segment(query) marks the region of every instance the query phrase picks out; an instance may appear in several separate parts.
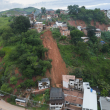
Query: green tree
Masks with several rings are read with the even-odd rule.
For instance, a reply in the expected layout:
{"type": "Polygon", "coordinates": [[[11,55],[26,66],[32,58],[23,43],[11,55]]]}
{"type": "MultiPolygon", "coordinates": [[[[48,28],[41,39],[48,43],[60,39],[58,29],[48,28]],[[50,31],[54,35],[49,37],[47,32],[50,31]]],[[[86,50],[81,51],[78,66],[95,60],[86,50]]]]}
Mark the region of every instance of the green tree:
{"type": "Polygon", "coordinates": [[[17,84],[17,78],[14,76],[13,75],[10,79],[10,84],[15,84],[13,85],[17,84]]]}
{"type": "Polygon", "coordinates": [[[78,30],[73,30],[73,32],[72,30],[70,34],[71,36],[71,42],[75,44],[76,45],[78,41],[82,41],[81,37],[83,37],[84,33],[78,30]]]}
{"type": "Polygon", "coordinates": [[[10,25],[13,30],[13,32],[18,33],[26,32],[30,26],[30,22],[28,18],[24,16],[19,16],[14,18],[12,23],[10,24],[12,25],[10,25]]]}
{"type": "Polygon", "coordinates": [[[60,9],[58,9],[57,8],[56,13],[60,14],[60,9]]]}
{"type": "Polygon", "coordinates": [[[1,87],[1,91],[8,92],[6,93],[11,93],[12,92],[12,88],[8,86],[10,85],[6,83],[4,83],[1,87]]]}
{"type": "Polygon", "coordinates": [[[46,91],[45,89],[45,97],[44,95],[45,102],[48,102],[49,100],[50,95],[48,94],[50,93],[48,88],[46,91]]]}
{"type": "Polygon", "coordinates": [[[42,14],[46,14],[46,8],[45,7],[41,7],[41,12],[42,14]]]}

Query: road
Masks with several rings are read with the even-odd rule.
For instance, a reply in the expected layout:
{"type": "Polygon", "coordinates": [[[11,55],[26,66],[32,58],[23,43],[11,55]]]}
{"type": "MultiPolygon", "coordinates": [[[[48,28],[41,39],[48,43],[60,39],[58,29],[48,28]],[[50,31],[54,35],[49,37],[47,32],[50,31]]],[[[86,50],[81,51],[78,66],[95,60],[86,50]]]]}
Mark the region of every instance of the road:
{"type": "Polygon", "coordinates": [[[8,103],[1,99],[0,102],[0,110],[25,110],[24,108],[12,105],[8,103]],[[1,109],[1,108],[2,108],[3,109],[1,109]]]}

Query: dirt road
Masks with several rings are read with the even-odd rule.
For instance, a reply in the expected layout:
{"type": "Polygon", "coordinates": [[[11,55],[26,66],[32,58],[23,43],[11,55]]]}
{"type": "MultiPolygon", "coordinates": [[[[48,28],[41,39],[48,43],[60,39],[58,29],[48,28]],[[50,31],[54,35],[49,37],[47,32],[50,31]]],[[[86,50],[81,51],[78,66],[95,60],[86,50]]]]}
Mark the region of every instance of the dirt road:
{"type": "Polygon", "coordinates": [[[0,110],[25,110],[24,108],[19,107],[12,105],[8,103],[3,100],[0,100],[0,110]],[[1,109],[1,108],[2,108],[3,109],[1,109]]]}
{"type": "Polygon", "coordinates": [[[42,36],[43,43],[44,47],[48,48],[49,49],[47,53],[46,54],[46,59],[52,59],[52,64],[51,62],[52,66],[50,73],[47,69],[46,76],[51,78],[51,84],[52,86],[56,86],[57,83],[57,85],[62,83],[62,75],[66,75],[67,73],[67,69],[65,64],[61,56],[58,48],[57,45],[56,41],[53,39],[51,31],[49,31],[49,30],[45,32],[42,36]]]}

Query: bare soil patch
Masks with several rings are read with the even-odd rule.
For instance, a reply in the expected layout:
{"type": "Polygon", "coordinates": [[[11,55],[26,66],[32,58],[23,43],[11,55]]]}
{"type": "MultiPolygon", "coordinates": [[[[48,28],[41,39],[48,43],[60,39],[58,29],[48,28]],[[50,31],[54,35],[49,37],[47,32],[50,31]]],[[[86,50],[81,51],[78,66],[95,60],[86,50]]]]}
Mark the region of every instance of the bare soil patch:
{"type": "Polygon", "coordinates": [[[49,49],[47,53],[45,54],[46,56],[45,55],[46,59],[50,58],[48,59],[52,59],[52,63],[51,61],[52,67],[50,71],[48,70],[47,69],[46,76],[49,78],[51,78],[51,85],[56,87],[56,84],[61,84],[62,82],[62,75],[66,75],[67,74],[67,70],[66,65],[63,60],[60,53],[58,48],[57,45],[56,41],[53,39],[51,31],[47,30],[49,31],[47,31],[42,35],[43,37],[43,43],[44,47],[49,49]]]}

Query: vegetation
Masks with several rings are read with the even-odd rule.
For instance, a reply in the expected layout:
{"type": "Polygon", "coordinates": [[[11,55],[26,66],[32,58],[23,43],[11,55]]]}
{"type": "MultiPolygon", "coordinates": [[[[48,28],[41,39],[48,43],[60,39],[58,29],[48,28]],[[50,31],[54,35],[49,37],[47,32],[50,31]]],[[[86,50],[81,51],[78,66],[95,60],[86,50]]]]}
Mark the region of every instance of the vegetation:
{"type": "MultiPolygon", "coordinates": [[[[110,91],[110,81],[109,83],[110,77],[110,72],[109,74],[110,68],[109,69],[110,60],[106,57],[110,57],[110,47],[109,43],[107,44],[102,44],[100,43],[100,39],[97,39],[96,35],[95,37],[94,35],[94,31],[91,31],[90,27],[88,27],[89,42],[85,43],[81,40],[81,36],[82,36],[85,34],[80,31],[74,28],[75,27],[70,27],[71,29],[73,28],[70,33],[71,33],[71,37],[70,41],[67,37],[66,42],[63,41],[63,46],[60,40],[60,37],[56,36],[57,37],[53,37],[57,40],[58,47],[60,51],[61,55],[67,66],[69,70],[71,75],[74,75],[79,78],[84,78],[82,79],[86,82],[90,82],[90,84],[93,88],[93,86],[97,86],[101,89],[101,93],[103,96],[107,96],[109,91],[110,91]],[[95,38],[95,40],[94,41],[94,36],[95,38]],[[69,43],[66,43],[67,42],[69,43]]],[[[56,30],[55,28],[52,32],[53,36],[55,36],[55,32],[56,30]]],[[[106,32],[103,32],[102,36],[102,38],[104,38],[103,36],[106,35],[106,32]]],[[[109,36],[107,36],[107,39],[109,39],[109,36]]],[[[108,31],[107,34],[108,35],[109,35],[108,31]]],[[[93,27],[92,28],[93,30],[93,27]]],[[[106,37],[105,38],[106,40],[106,37]]]]}
{"type": "Polygon", "coordinates": [[[46,89],[45,92],[45,97],[44,95],[45,102],[48,102],[49,101],[50,93],[49,89],[46,89]]]}
{"type": "MultiPolygon", "coordinates": [[[[0,56],[4,58],[0,64],[0,82],[1,90],[11,93],[12,91],[12,87],[11,89],[10,84],[16,85],[19,80],[19,74],[15,73],[15,69],[18,68],[19,71],[22,76],[22,83],[18,85],[17,84],[17,88],[28,88],[34,86],[36,86],[36,82],[37,81],[33,82],[32,77],[38,76],[44,76],[46,71],[46,70],[51,68],[51,60],[45,60],[45,56],[44,53],[49,50],[45,48],[44,47],[40,38],[40,34],[35,30],[28,30],[28,27],[25,26],[27,26],[28,22],[27,18],[19,16],[21,17],[19,17],[14,18],[13,22],[11,22],[13,26],[12,28],[9,26],[7,26],[1,29],[0,36],[0,43],[3,47],[0,51],[0,56]],[[20,26],[22,26],[23,24],[25,28],[21,28],[20,30],[20,26]],[[17,19],[20,18],[21,20],[22,23],[17,19]],[[27,22],[22,22],[22,21],[27,20],[27,22]],[[15,26],[18,25],[19,25],[19,26],[15,26]],[[9,85],[8,83],[9,81],[9,85]],[[17,20],[19,21],[16,21],[17,20]],[[12,29],[13,28],[15,29],[12,29]]],[[[8,21],[10,18],[6,20],[8,21]]]]}
{"type": "Polygon", "coordinates": [[[46,14],[46,8],[45,7],[41,7],[41,12],[42,14],[46,14]]]}
{"type": "Polygon", "coordinates": [[[70,20],[70,18],[74,19],[75,20],[82,20],[89,24],[91,24],[89,23],[93,20],[95,22],[100,22],[102,25],[102,23],[106,24],[110,21],[109,20],[105,15],[104,17],[104,12],[103,12],[99,9],[97,9],[97,8],[93,10],[90,9],[86,9],[84,6],[80,7],[78,5],[74,5],[72,6],[71,4],[69,7],[68,5],[69,15],[65,15],[61,14],[60,16],[62,19],[63,20],[70,20]]]}
{"type": "Polygon", "coordinates": [[[13,30],[14,33],[19,33],[26,32],[30,26],[30,22],[28,18],[24,16],[18,16],[20,17],[15,17],[13,20],[12,24],[10,25],[13,30]]]}

